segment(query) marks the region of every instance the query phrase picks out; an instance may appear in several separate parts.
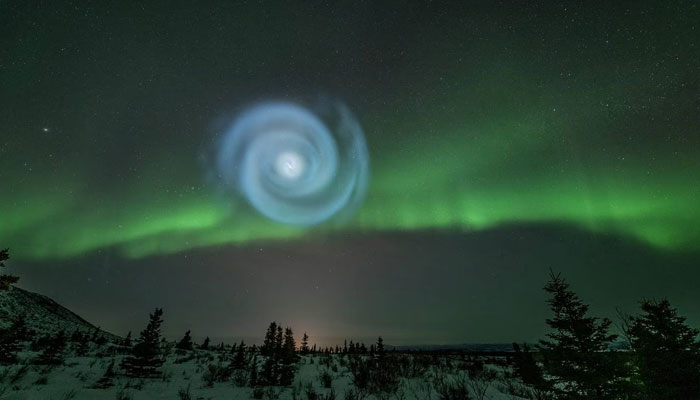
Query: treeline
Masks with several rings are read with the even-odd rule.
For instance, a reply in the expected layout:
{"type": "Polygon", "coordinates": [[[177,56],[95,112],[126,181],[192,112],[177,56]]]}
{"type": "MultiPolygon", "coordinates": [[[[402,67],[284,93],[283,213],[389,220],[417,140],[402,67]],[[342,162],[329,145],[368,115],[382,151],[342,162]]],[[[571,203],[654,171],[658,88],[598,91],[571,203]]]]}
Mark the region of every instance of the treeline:
{"type": "Polygon", "coordinates": [[[553,315],[545,321],[551,330],[536,346],[535,352],[527,345],[515,345],[514,369],[518,376],[532,388],[533,398],[540,400],[549,399],[576,400],[592,399],[603,400],[700,400],[700,343],[698,339],[698,330],[690,327],[668,300],[641,300],[639,314],[629,316],[621,315],[620,333],[613,332],[611,319],[590,316],[588,304],[584,303],[559,274],[551,273],[549,281],[544,289],[550,296],[548,302],[553,315]],[[616,348],[620,340],[624,344],[623,348],[616,348]]]}

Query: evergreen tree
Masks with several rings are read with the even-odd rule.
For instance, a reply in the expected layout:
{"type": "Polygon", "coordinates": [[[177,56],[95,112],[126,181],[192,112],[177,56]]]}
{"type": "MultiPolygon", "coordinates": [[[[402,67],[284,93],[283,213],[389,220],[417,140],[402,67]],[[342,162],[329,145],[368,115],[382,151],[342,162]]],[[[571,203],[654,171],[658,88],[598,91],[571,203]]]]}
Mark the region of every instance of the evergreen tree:
{"type": "Polygon", "coordinates": [[[382,337],[380,336],[377,341],[375,351],[378,358],[383,358],[385,353],[385,351],[382,337]]]}
{"type": "Polygon", "coordinates": [[[258,371],[257,360],[257,356],[255,355],[254,354],[250,364],[249,383],[249,387],[254,387],[258,385],[259,383],[258,371]]]}
{"type": "Polygon", "coordinates": [[[209,350],[210,346],[210,338],[207,336],[204,340],[202,344],[200,345],[200,349],[203,350],[209,350]]]}
{"type": "Polygon", "coordinates": [[[50,338],[46,346],[37,359],[37,364],[46,365],[60,365],[64,363],[65,352],[67,341],[67,337],[64,330],[59,330],[56,335],[50,338]]]}
{"type": "Polygon", "coordinates": [[[236,353],[232,361],[234,368],[239,369],[244,369],[247,364],[246,351],[246,345],[244,341],[241,342],[237,347],[236,353]]]}
{"type": "Polygon", "coordinates": [[[112,387],[114,384],[113,380],[116,375],[114,369],[114,365],[115,361],[112,359],[105,372],[102,377],[98,380],[94,386],[94,388],[101,389],[106,389],[112,387]]]}
{"type": "MultiPolygon", "coordinates": [[[[18,282],[19,278],[16,276],[4,274],[0,274],[0,291],[9,290],[10,286],[18,282]]],[[[9,259],[9,249],[0,250],[0,267],[6,267],[4,262],[9,259]]]]}
{"type": "Polygon", "coordinates": [[[274,352],[276,344],[276,340],[277,324],[273,320],[270,324],[266,333],[263,344],[260,349],[263,356],[271,356],[274,352]]]}
{"type": "Polygon", "coordinates": [[[642,384],[642,398],[650,400],[683,400],[700,399],[700,343],[697,339],[699,330],[688,327],[685,318],[678,315],[677,309],[673,308],[668,300],[659,301],[643,301],[641,305],[642,315],[631,318],[627,331],[634,353],[639,378],[642,384]]]}
{"type": "Polygon", "coordinates": [[[163,321],[162,318],[163,313],[162,309],[156,308],[154,313],[150,314],[150,320],[145,330],[141,332],[138,342],[134,347],[131,356],[125,358],[122,362],[122,366],[130,376],[146,377],[155,376],[159,374],[158,368],[163,364],[164,360],[161,355],[160,342],[160,327],[163,321]]]}
{"type": "Polygon", "coordinates": [[[539,392],[547,392],[551,390],[550,384],[544,378],[544,374],[542,368],[538,364],[530,350],[529,344],[523,344],[522,349],[517,343],[513,343],[514,353],[513,368],[515,373],[525,384],[530,386],[535,390],[539,392]]]}
{"type": "Polygon", "coordinates": [[[296,351],[295,338],[294,340],[292,329],[288,327],[285,330],[281,357],[280,361],[281,363],[279,377],[279,384],[283,386],[288,386],[292,384],[296,371],[296,365],[298,358],[296,351]]]}
{"type": "Polygon", "coordinates": [[[20,315],[15,318],[10,326],[6,328],[0,328],[0,364],[13,364],[18,361],[17,354],[22,348],[22,343],[31,340],[33,334],[26,324],[26,321],[23,315],[20,315]]]}
{"type": "Polygon", "coordinates": [[[548,284],[543,289],[552,296],[547,302],[555,315],[545,322],[554,330],[547,335],[548,339],[540,341],[539,346],[543,353],[545,371],[552,376],[555,390],[562,400],[577,400],[594,399],[599,400],[614,399],[622,391],[625,372],[619,360],[607,350],[617,336],[608,332],[611,322],[608,318],[600,319],[588,316],[589,306],[583,303],[574,292],[569,289],[569,285],[560,275],[552,272],[548,284]]]}
{"type": "Polygon", "coordinates": [[[129,331],[126,336],[122,344],[125,347],[131,347],[132,345],[132,333],[133,332],[129,331]]]}
{"type": "Polygon", "coordinates": [[[88,354],[89,348],[89,338],[87,334],[83,334],[80,332],[76,331],[71,339],[75,350],[75,354],[79,356],[84,356],[88,354]]]}
{"type": "Polygon", "coordinates": [[[230,354],[231,356],[235,356],[236,353],[237,355],[237,343],[234,342],[230,349],[230,354]]]}
{"type": "Polygon", "coordinates": [[[177,343],[176,348],[182,350],[193,350],[193,342],[191,336],[191,332],[189,329],[185,334],[183,338],[177,343]]]}
{"type": "Polygon", "coordinates": [[[275,348],[274,353],[278,358],[282,353],[282,349],[284,337],[282,325],[278,325],[277,327],[277,331],[275,341],[275,348]]]}
{"type": "Polygon", "coordinates": [[[302,354],[308,354],[310,350],[308,345],[309,337],[305,331],[301,343],[301,348],[300,350],[302,354]]]}
{"type": "Polygon", "coordinates": [[[266,386],[274,386],[278,384],[279,373],[279,369],[277,363],[275,355],[272,355],[265,358],[261,369],[258,378],[258,382],[266,386]]]}

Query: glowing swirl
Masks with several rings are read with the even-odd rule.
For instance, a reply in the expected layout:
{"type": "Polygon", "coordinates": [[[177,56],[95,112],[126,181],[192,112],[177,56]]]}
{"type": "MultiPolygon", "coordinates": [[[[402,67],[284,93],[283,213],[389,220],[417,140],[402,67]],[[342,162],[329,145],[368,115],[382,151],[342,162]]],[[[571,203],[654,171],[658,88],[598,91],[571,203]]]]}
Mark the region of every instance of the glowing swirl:
{"type": "Polygon", "coordinates": [[[368,153],[361,127],[347,108],[341,104],[332,104],[317,115],[298,105],[290,103],[266,103],[254,107],[242,113],[223,137],[217,160],[218,173],[226,187],[235,188],[259,212],[274,220],[288,224],[311,225],[354,211],[364,198],[368,182],[368,153]]]}

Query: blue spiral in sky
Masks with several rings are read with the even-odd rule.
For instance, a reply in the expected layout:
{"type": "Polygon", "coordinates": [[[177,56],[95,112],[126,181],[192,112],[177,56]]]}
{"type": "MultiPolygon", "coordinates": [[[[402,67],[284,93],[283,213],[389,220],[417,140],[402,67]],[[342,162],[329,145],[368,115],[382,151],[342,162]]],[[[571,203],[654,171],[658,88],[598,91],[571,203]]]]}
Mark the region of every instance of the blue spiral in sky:
{"type": "Polygon", "coordinates": [[[316,113],[298,104],[286,102],[268,102],[251,107],[240,114],[222,137],[216,162],[218,174],[225,187],[234,189],[262,214],[281,223],[299,225],[312,225],[352,214],[363,201],[369,180],[369,158],[366,144],[361,126],[347,107],[339,102],[327,102],[316,113]]]}

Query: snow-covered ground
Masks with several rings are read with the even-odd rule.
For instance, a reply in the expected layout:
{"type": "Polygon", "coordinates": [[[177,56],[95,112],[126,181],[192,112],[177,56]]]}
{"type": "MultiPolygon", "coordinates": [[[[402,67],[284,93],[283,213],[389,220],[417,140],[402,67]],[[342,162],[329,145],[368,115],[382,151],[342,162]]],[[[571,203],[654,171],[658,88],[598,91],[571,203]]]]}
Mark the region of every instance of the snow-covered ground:
{"type": "MultiPolygon", "coordinates": [[[[254,388],[243,386],[248,380],[247,370],[234,371],[233,376],[225,381],[208,384],[205,378],[209,365],[221,365],[226,359],[213,351],[197,351],[194,358],[171,354],[161,369],[163,377],[148,379],[131,378],[121,375],[118,366],[122,356],[106,357],[68,357],[63,365],[51,368],[26,362],[22,364],[0,367],[0,399],[7,400],[33,399],[52,400],[85,399],[95,400],[188,399],[254,399],[254,388]],[[113,360],[117,374],[113,379],[113,386],[102,389],[94,388],[113,360]]],[[[267,387],[259,389],[257,395],[263,394],[262,399],[339,399],[416,399],[420,400],[437,399],[461,399],[458,394],[448,397],[440,396],[440,382],[463,382],[471,394],[470,399],[513,400],[523,398],[509,393],[522,387],[510,376],[503,360],[496,357],[483,357],[488,378],[477,382],[470,382],[465,369],[469,361],[459,356],[440,356],[432,359],[435,364],[411,378],[400,378],[399,390],[388,393],[351,397],[356,392],[346,356],[338,355],[308,355],[301,357],[293,387],[267,387]],[[331,388],[324,387],[321,376],[325,370],[332,377],[331,388]],[[480,397],[477,392],[478,384],[487,387],[484,396],[480,397]]],[[[24,354],[24,358],[29,359],[30,354],[24,354]]]]}

